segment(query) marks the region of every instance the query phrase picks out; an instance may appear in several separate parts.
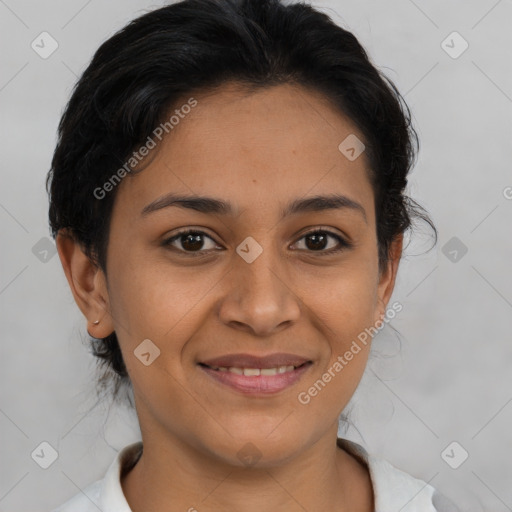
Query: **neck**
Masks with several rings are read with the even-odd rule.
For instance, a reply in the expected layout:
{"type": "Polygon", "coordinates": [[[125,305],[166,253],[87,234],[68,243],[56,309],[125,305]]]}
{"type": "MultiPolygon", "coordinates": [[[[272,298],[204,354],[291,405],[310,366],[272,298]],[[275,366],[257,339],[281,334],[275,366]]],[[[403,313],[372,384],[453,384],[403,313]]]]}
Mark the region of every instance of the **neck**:
{"type": "Polygon", "coordinates": [[[212,512],[220,510],[243,510],[247,512],[259,512],[263,510],[284,510],[288,512],[318,512],[327,510],[372,512],[374,500],[371,482],[367,467],[336,444],[337,429],[337,424],[316,443],[298,451],[287,462],[274,465],[240,467],[221,461],[200,449],[168,436],[155,436],[154,429],[149,436],[143,436],[143,452],[138,462],[121,480],[123,491],[132,511],[139,512],[150,510],[161,512],[187,511],[212,512]]]}

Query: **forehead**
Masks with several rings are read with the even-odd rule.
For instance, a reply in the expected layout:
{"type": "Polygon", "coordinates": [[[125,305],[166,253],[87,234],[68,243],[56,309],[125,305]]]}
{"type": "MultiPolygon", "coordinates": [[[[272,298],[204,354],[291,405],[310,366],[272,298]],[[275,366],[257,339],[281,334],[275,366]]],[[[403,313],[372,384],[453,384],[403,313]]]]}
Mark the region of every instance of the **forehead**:
{"type": "Polygon", "coordinates": [[[251,92],[235,84],[227,84],[213,91],[186,96],[174,106],[168,117],[175,113],[173,127],[157,146],[149,164],[138,174],[122,181],[117,192],[122,198],[116,200],[124,215],[135,220],[147,204],[168,192],[220,197],[241,208],[282,208],[289,200],[309,195],[333,193],[343,194],[366,204],[367,215],[371,215],[372,190],[368,178],[366,157],[364,153],[354,161],[347,159],[337,147],[351,133],[363,140],[362,135],[348,118],[342,114],[320,93],[290,84],[284,84],[251,92]],[[197,102],[193,108],[180,108],[188,103],[191,96],[197,102]]]}

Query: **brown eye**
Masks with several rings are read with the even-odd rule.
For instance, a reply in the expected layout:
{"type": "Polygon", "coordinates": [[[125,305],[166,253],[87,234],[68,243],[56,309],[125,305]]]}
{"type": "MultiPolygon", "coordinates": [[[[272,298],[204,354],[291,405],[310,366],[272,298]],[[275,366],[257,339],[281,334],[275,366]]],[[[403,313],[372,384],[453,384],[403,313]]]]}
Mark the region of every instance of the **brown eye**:
{"type": "Polygon", "coordinates": [[[172,248],[185,253],[200,253],[197,255],[202,255],[201,253],[209,252],[214,248],[218,246],[211,237],[202,231],[194,230],[187,230],[181,232],[166,240],[161,244],[165,246],[171,246],[172,248]],[[205,243],[204,238],[208,238],[212,242],[213,247],[204,249],[205,243]],[[175,243],[179,244],[182,247],[175,247],[175,243]]]}
{"type": "Polygon", "coordinates": [[[330,254],[338,252],[346,248],[350,248],[352,245],[339,235],[326,230],[315,230],[304,235],[300,240],[305,240],[306,252],[318,252],[322,254],[330,254]],[[338,244],[337,248],[331,249],[333,248],[328,249],[329,243],[329,239],[334,239],[338,244]]]}
{"type": "MultiPolygon", "coordinates": [[[[184,254],[192,256],[200,256],[205,255],[213,251],[218,247],[212,237],[202,231],[189,229],[178,233],[161,244],[184,254]],[[205,239],[211,240],[211,248],[205,247],[205,239]]],[[[309,252],[315,252],[321,255],[333,254],[352,247],[352,244],[340,236],[327,230],[317,230],[304,234],[299,241],[304,240],[305,245],[305,249],[300,249],[309,252]],[[338,243],[332,248],[332,240],[338,243]]]]}

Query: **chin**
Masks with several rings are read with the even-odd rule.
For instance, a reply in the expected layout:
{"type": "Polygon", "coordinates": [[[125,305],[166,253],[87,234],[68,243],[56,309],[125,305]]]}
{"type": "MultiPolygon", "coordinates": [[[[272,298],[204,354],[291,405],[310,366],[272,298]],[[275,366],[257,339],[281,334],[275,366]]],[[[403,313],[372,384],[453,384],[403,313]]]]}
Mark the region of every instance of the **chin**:
{"type": "Polygon", "coordinates": [[[295,456],[301,445],[300,437],[293,437],[290,433],[283,429],[279,434],[275,431],[269,436],[266,429],[264,429],[252,427],[244,430],[245,434],[242,436],[234,436],[232,437],[227,434],[222,441],[215,442],[215,446],[210,447],[210,450],[215,457],[221,458],[228,464],[240,467],[253,467],[262,468],[279,466],[287,462],[295,456]]]}

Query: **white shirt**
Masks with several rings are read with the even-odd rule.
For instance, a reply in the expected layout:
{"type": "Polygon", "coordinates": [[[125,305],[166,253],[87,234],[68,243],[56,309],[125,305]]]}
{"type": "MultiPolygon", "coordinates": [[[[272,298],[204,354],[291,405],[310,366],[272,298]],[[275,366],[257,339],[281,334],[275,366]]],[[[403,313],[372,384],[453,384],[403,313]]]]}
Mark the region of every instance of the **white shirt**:
{"type": "MultiPolygon", "coordinates": [[[[368,466],[374,492],[376,512],[459,512],[457,508],[446,498],[430,485],[398,469],[385,460],[370,455],[362,446],[349,440],[338,438],[337,442],[340,447],[352,454],[368,466]]],[[[98,480],[90,484],[81,492],[77,494],[52,512],[120,512],[132,512],[123,493],[121,482],[121,476],[135,465],[142,452],[142,442],[138,441],[123,448],[117,455],[109,467],[103,479],[98,480]]]]}

